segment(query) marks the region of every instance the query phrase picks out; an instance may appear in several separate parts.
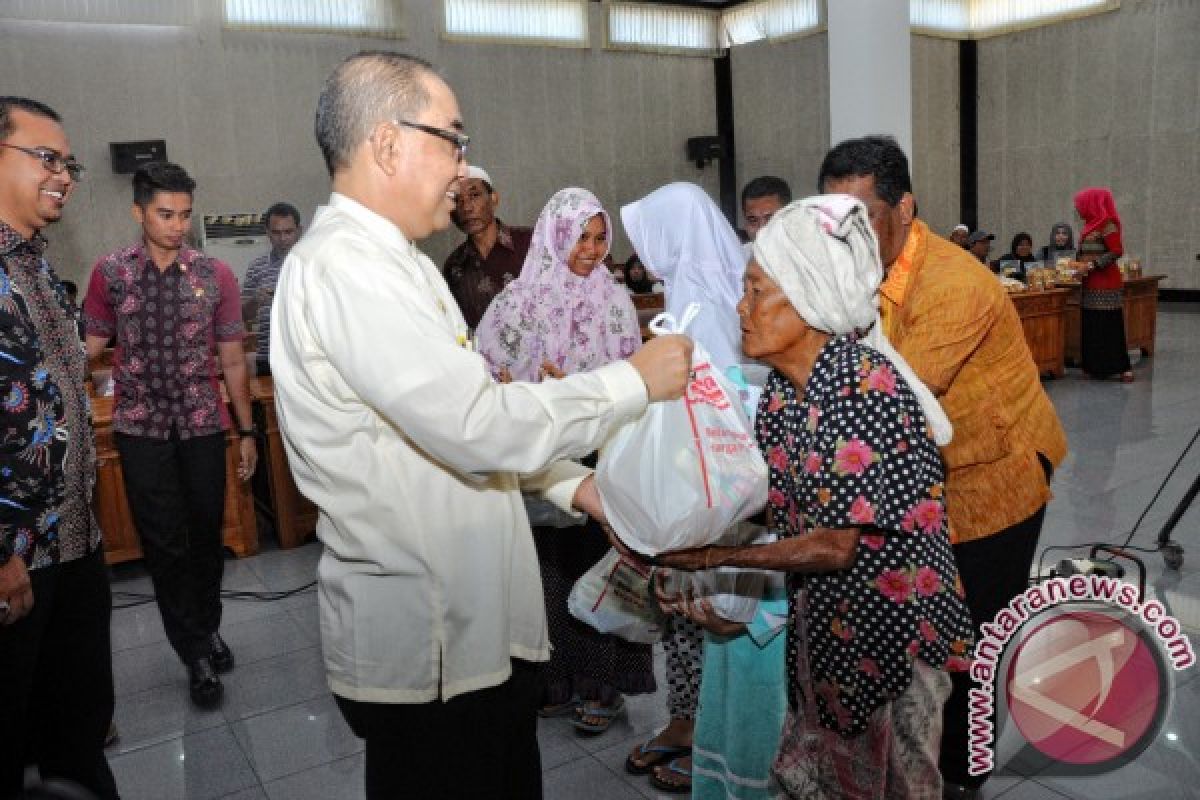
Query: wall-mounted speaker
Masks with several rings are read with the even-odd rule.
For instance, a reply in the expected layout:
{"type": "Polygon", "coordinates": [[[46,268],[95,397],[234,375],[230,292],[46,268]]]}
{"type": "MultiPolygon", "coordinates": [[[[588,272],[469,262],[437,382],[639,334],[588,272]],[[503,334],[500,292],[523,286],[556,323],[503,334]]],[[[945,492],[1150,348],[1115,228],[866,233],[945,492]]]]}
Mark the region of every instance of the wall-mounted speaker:
{"type": "Polygon", "coordinates": [[[148,140],[131,142],[110,142],[110,150],[113,172],[120,174],[127,174],[135,172],[141,165],[152,162],[167,160],[165,140],[148,140]]]}

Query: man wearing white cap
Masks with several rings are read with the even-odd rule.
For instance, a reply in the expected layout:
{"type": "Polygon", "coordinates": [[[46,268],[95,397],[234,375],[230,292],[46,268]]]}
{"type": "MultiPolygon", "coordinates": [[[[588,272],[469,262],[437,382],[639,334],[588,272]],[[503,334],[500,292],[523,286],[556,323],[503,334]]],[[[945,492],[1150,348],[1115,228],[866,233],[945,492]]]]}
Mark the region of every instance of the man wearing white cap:
{"type": "Polygon", "coordinates": [[[961,247],[967,248],[967,240],[970,233],[970,229],[966,224],[959,223],[952,231],[949,237],[951,241],[957,244],[961,247]]]}
{"type": "Polygon", "coordinates": [[[494,215],[500,199],[487,172],[476,166],[469,166],[461,183],[453,217],[455,224],[469,237],[446,259],[444,271],[445,279],[470,328],[474,330],[494,297],[520,273],[530,244],[532,232],[529,228],[509,227],[494,215]]]}

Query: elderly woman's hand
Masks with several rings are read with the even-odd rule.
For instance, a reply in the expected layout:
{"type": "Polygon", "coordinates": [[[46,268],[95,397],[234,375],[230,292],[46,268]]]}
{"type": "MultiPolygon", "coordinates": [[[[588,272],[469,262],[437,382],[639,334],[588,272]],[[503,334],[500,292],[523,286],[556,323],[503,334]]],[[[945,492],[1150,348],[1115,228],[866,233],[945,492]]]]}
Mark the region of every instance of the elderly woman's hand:
{"type": "Polygon", "coordinates": [[[745,629],[744,624],[726,620],[716,612],[708,598],[696,599],[692,591],[684,592],[678,589],[672,590],[667,585],[671,576],[667,570],[659,570],[655,576],[654,586],[655,598],[665,613],[682,615],[690,619],[716,635],[729,637],[741,634],[745,629]]]}
{"type": "Polygon", "coordinates": [[[506,367],[502,367],[497,374],[497,381],[504,384],[511,383],[513,379],[510,370],[506,367]]]}
{"type": "Polygon", "coordinates": [[[565,377],[565,373],[549,360],[544,360],[539,371],[540,377],[544,380],[548,378],[557,379],[561,379],[565,377]]]}
{"type": "Polygon", "coordinates": [[[714,546],[701,547],[684,549],[660,554],[655,559],[658,565],[685,571],[697,571],[717,566],[715,555],[718,548],[714,546]]]}

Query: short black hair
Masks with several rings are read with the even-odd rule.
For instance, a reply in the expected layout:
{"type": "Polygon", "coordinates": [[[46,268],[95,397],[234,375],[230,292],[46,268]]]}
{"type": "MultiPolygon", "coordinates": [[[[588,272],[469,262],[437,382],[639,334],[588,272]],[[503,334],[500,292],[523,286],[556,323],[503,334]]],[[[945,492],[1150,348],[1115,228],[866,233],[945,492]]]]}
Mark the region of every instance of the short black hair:
{"type": "Polygon", "coordinates": [[[1010,249],[1010,253],[1015,254],[1017,247],[1022,241],[1027,242],[1032,249],[1033,243],[1031,235],[1026,232],[1019,232],[1012,238],[1010,249]]]}
{"type": "Polygon", "coordinates": [[[756,178],[747,183],[741,193],[741,203],[743,208],[748,200],[772,196],[777,196],[785,206],[792,202],[792,193],[790,187],[786,181],[776,176],[765,175],[756,178]]]}
{"type": "Polygon", "coordinates": [[[43,103],[29,98],[18,96],[0,96],[0,141],[6,140],[12,133],[15,126],[10,113],[14,110],[21,110],[31,114],[48,118],[61,124],[61,119],[58,113],[43,103]]]}
{"type": "Polygon", "coordinates": [[[60,282],[67,294],[74,295],[78,295],[78,288],[76,282],[69,280],[61,280],[60,282]]]}
{"type": "Polygon", "coordinates": [[[139,167],[134,174],[132,181],[134,203],[144,209],[148,206],[157,192],[177,192],[193,194],[196,183],[181,166],[168,162],[150,162],[139,167]]]}
{"type": "Polygon", "coordinates": [[[284,202],[276,202],[268,208],[264,214],[263,221],[264,225],[269,225],[271,217],[279,217],[288,216],[292,218],[298,228],[301,224],[301,219],[299,211],[291,204],[284,202]]]}
{"type": "Polygon", "coordinates": [[[829,150],[821,165],[817,183],[818,192],[825,193],[828,181],[845,178],[870,176],[874,178],[876,195],[890,206],[896,206],[906,193],[912,193],[912,185],[907,156],[893,137],[884,135],[873,135],[844,141],[829,150]]]}

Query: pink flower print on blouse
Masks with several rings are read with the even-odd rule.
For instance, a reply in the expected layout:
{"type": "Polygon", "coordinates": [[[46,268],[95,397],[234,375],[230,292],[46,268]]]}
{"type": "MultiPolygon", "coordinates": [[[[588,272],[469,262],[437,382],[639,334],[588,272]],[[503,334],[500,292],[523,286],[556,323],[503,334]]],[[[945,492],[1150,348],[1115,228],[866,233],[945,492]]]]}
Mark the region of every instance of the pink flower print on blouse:
{"type": "Polygon", "coordinates": [[[767,410],[768,413],[776,413],[784,407],[783,395],[777,392],[772,392],[769,398],[767,410]]]}
{"type": "Polygon", "coordinates": [[[818,425],[820,414],[818,407],[814,405],[810,405],[808,409],[807,422],[806,428],[810,432],[815,432],[818,425]]]}
{"type": "Polygon", "coordinates": [[[932,499],[926,499],[921,501],[906,514],[901,523],[901,528],[906,532],[912,532],[918,528],[923,532],[929,534],[936,533],[941,529],[944,518],[944,507],[940,501],[932,499]]]}
{"type": "Polygon", "coordinates": [[[836,444],[837,448],[834,458],[834,471],[840,477],[848,474],[857,476],[862,474],[868,467],[879,460],[879,456],[867,444],[856,437],[853,437],[847,442],[839,438],[836,444]]]}
{"type": "Polygon", "coordinates": [[[775,446],[768,449],[767,454],[767,461],[769,466],[774,469],[782,471],[786,470],[788,466],[788,459],[781,446],[775,446]]]}
{"type": "Polygon", "coordinates": [[[787,504],[787,500],[783,492],[775,488],[770,488],[768,494],[768,504],[774,507],[782,508],[787,504]]]}
{"type": "Polygon", "coordinates": [[[859,666],[859,671],[868,676],[877,680],[881,678],[881,672],[876,661],[870,658],[861,658],[859,666]]]}
{"type": "Polygon", "coordinates": [[[849,512],[850,519],[854,522],[865,525],[873,523],[875,518],[875,510],[865,496],[860,495],[853,503],[849,512]]]}
{"type": "Polygon", "coordinates": [[[928,642],[933,642],[937,640],[938,636],[938,632],[931,622],[927,619],[922,618],[919,622],[919,631],[922,638],[928,642]]]}
{"type": "Polygon", "coordinates": [[[882,392],[890,396],[895,396],[896,392],[896,375],[888,364],[883,364],[876,367],[867,375],[866,382],[867,388],[871,390],[882,392]]]}
{"type": "Polygon", "coordinates": [[[820,471],[823,461],[819,452],[813,450],[808,453],[804,463],[804,471],[809,474],[815,474],[820,471]]]}
{"type": "Polygon", "coordinates": [[[942,583],[941,578],[937,571],[931,567],[927,566],[922,566],[917,570],[914,582],[916,590],[922,597],[928,597],[937,594],[942,588],[942,583]]]}
{"type": "Polygon", "coordinates": [[[910,573],[902,570],[888,569],[881,573],[876,580],[876,586],[883,595],[894,602],[901,604],[907,602],[911,599],[914,587],[910,573]]]}
{"type": "Polygon", "coordinates": [[[884,545],[886,540],[884,536],[879,534],[862,534],[860,537],[860,542],[872,550],[878,552],[884,545]]]}

